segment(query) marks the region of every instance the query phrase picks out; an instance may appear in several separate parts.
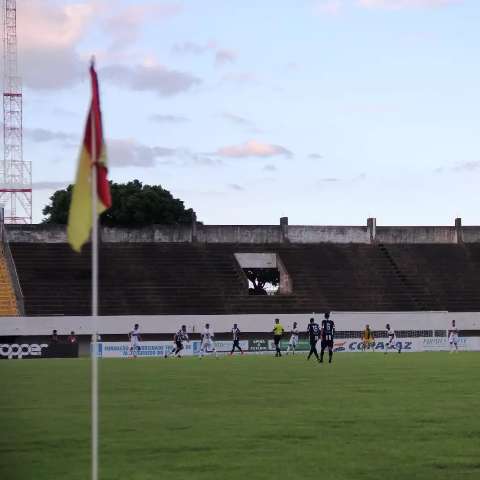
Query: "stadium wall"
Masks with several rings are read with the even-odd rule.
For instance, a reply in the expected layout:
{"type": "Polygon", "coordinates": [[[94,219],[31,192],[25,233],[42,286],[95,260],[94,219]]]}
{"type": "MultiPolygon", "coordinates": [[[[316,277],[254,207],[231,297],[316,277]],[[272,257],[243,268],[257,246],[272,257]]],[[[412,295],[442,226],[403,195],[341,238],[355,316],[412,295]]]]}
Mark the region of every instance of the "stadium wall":
{"type": "MultiPolygon", "coordinates": [[[[205,324],[210,322],[215,333],[216,340],[225,343],[231,340],[230,330],[234,322],[241,328],[243,340],[263,339],[264,343],[271,340],[271,332],[274,318],[279,318],[288,332],[295,320],[303,332],[310,316],[305,314],[275,315],[261,315],[152,316],[131,316],[99,317],[98,332],[103,341],[119,344],[127,342],[127,335],[134,323],[139,323],[143,341],[152,341],[171,344],[172,335],[184,323],[192,339],[197,339],[205,324]]],[[[472,337],[462,348],[475,349],[480,345],[480,313],[428,312],[333,312],[332,317],[336,324],[337,331],[349,334],[339,336],[338,349],[347,344],[347,350],[359,349],[359,333],[368,323],[373,331],[384,331],[386,323],[390,323],[397,332],[400,338],[406,338],[406,346],[418,341],[424,342],[423,336],[430,332],[429,349],[436,349],[435,345],[446,348],[446,330],[454,318],[462,335],[472,337]]],[[[49,343],[49,337],[55,328],[59,335],[65,341],[72,330],[77,334],[80,356],[88,356],[90,352],[90,342],[92,331],[92,318],[88,316],[55,317],[0,317],[0,346],[17,345],[45,345],[49,343]]],[[[321,320],[322,315],[314,315],[317,320],[321,320]]],[[[383,345],[382,340],[378,342],[383,345]]]]}
{"type": "MultiPolygon", "coordinates": [[[[191,242],[208,243],[269,244],[289,243],[300,244],[330,243],[384,243],[389,244],[402,243],[437,243],[441,244],[474,243],[480,242],[480,226],[463,227],[460,219],[455,219],[455,226],[377,226],[374,218],[368,219],[366,226],[305,226],[288,224],[288,217],[283,217],[278,225],[205,225],[199,224],[171,226],[163,225],[155,225],[135,229],[102,227],[100,239],[104,242],[158,242],[181,243],[191,242]]],[[[6,225],[9,242],[56,243],[67,243],[65,225],[36,224],[34,225],[6,225]]]]}
{"type": "MultiPolygon", "coordinates": [[[[101,316],[98,321],[98,333],[104,335],[125,335],[132,327],[134,323],[139,323],[144,334],[174,334],[182,324],[187,325],[188,332],[200,332],[206,323],[210,323],[215,332],[229,332],[235,322],[244,333],[264,333],[271,332],[274,318],[279,318],[287,331],[296,320],[302,330],[306,326],[311,315],[298,314],[279,315],[262,314],[248,315],[205,315],[123,316],[101,316]]],[[[396,330],[446,330],[452,319],[455,319],[460,330],[480,330],[480,312],[463,312],[459,313],[449,312],[332,312],[332,318],[335,322],[337,330],[349,331],[362,330],[367,323],[374,330],[384,330],[386,323],[390,323],[396,330]]],[[[53,330],[57,328],[59,335],[67,335],[73,330],[79,335],[92,335],[92,316],[53,316],[51,317],[0,317],[0,336],[41,336],[50,335],[53,330]]],[[[315,318],[321,321],[322,315],[316,313],[315,318]]]]}

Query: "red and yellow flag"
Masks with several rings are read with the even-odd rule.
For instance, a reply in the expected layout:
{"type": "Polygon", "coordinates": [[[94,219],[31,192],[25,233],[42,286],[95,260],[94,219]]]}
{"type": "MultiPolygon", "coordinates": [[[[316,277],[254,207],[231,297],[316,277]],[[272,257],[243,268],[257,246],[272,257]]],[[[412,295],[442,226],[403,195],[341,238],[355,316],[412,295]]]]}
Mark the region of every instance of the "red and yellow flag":
{"type": "Polygon", "coordinates": [[[96,168],[97,213],[100,214],[111,206],[111,200],[110,189],[107,177],[107,165],[106,150],[103,137],[98,81],[97,75],[92,61],[90,71],[92,90],[92,99],[86,125],[83,144],[81,150],[74,188],[70,207],[67,232],[68,240],[73,249],[79,252],[89,237],[92,226],[92,190],[91,186],[92,174],[92,168],[96,168]]]}

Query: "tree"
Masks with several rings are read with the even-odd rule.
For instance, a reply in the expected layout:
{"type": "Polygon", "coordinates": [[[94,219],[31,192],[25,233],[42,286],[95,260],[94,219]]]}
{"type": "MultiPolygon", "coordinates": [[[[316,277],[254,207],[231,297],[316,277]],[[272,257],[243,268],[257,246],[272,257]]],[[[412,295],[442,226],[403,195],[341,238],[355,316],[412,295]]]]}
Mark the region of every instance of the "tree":
{"type": "Polygon", "coordinates": [[[69,185],[66,189],[56,191],[50,198],[51,204],[44,207],[42,212],[46,217],[43,221],[43,223],[60,224],[66,224],[68,221],[68,213],[72,194],[73,186],[69,185]]]}
{"type": "Polygon", "coordinates": [[[275,287],[279,285],[280,279],[280,274],[277,269],[269,268],[245,268],[244,271],[247,278],[253,285],[253,288],[249,288],[249,295],[267,295],[267,292],[264,286],[268,283],[275,287]]]}
{"type": "MultiPolygon", "coordinates": [[[[182,201],[173,197],[171,193],[158,185],[143,185],[138,179],[124,184],[110,183],[112,199],[112,207],[101,215],[100,220],[101,224],[107,226],[113,226],[136,227],[154,224],[166,224],[170,225],[191,223],[195,212],[191,209],[186,209],[182,201]]],[[[42,210],[46,218],[42,222],[52,224],[66,224],[68,220],[68,213],[74,186],[70,185],[65,189],[56,191],[50,198],[50,203],[42,210]]]]}

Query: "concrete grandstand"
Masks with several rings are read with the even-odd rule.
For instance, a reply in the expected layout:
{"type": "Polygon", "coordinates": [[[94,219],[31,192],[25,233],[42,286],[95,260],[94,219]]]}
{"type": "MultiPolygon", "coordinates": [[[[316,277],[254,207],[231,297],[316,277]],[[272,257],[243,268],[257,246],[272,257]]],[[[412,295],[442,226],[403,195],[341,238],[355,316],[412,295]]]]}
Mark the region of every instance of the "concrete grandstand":
{"type": "MultiPolygon", "coordinates": [[[[379,227],[374,219],[368,219],[366,226],[288,226],[288,218],[282,218],[279,225],[255,226],[214,226],[198,225],[175,227],[157,225],[135,230],[102,228],[100,255],[100,315],[209,315],[242,314],[293,314],[325,311],[444,311],[467,312],[480,310],[480,227],[462,227],[460,218],[450,227],[379,227]],[[236,254],[262,254],[275,255],[281,274],[280,292],[273,296],[249,296],[247,281],[236,254]]],[[[72,315],[90,315],[90,252],[88,247],[80,256],[72,251],[66,242],[65,227],[46,225],[8,225],[6,230],[22,294],[19,304],[23,303],[24,314],[29,316],[72,315]]]]}

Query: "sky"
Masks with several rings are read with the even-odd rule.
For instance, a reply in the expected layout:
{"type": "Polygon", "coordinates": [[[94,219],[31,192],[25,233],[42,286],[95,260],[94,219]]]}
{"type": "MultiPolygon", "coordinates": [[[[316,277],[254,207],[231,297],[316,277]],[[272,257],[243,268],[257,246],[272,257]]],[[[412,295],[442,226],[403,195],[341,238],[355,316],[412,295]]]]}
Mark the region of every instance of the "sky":
{"type": "Polygon", "coordinates": [[[73,182],[89,99],[88,64],[92,54],[96,57],[111,180],[123,182],[135,179],[161,185],[196,211],[199,220],[207,224],[277,224],[281,216],[288,216],[290,225],[364,225],[368,217],[376,217],[378,225],[454,225],[454,217],[462,217],[464,224],[479,225],[480,219],[476,201],[480,172],[480,65],[478,61],[480,6],[478,0],[224,0],[157,1],[99,0],[74,1],[17,0],[18,61],[23,83],[24,159],[32,162],[34,223],[42,221],[42,210],[55,190],[73,182]]]}

